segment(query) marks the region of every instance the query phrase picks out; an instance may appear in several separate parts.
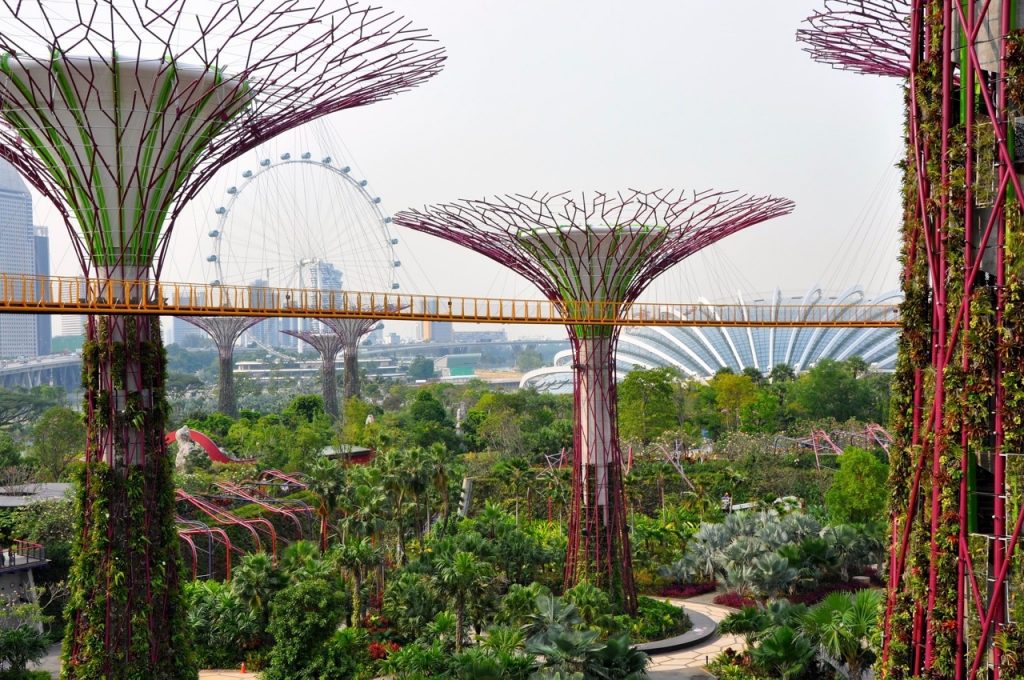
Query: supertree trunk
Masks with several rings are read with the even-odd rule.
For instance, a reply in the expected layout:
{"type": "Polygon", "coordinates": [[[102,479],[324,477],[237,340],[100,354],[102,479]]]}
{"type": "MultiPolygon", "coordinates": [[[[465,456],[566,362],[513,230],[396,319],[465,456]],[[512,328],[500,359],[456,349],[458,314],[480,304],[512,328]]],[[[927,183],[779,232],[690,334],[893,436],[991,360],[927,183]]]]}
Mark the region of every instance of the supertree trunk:
{"type": "Polygon", "coordinates": [[[88,429],[85,464],[80,477],[74,565],[69,578],[71,593],[64,651],[63,678],[186,678],[198,676],[189,651],[181,586],[180,548],[175,525],[173,465],[164,441],[167,407],[164,391],[165,357],[157,316],[101,316],[89,318],[86,344],[83,351],[83,382],[88,429]]]}
{"type": "Polygon", "coordinates": [[[344,359],[343,394],[346,401],[352,398],[357,398],[361,395],[361,390],[358,359],[358,337],[353,341],[347,341],[344,350],[344,359]]]}
{"type": "Polygon", "coordinates": [[[626,522],[626,504],[622,481],[622,458],[617,429],[617,405],[615,371],[615,349],[617,332],[610,328],[590,327],[584,336],[574,339],[574,458],[572,480],[573,503],[568,528],[568,547],[564,571],[564,586],[568,588],[591,577],[628,611],[636,611],[636,593],[631,564],[631,549],[626,522]]]}
{"type": "Polygon", "coordinates": [[[228,350],[218,349],[218,411],[233,418],[237,417],[238,413],[236,394],[235,390],[233,348],[228,348],[228,350]]]}
{"type": "Polygon", "coordinates": [[[322,389],[325,410],[328,415],[336,419],[339,415],[339,409],[336,368],[336,355],[332,356],[323,355],[322,359],[320,373],[321,373],[322,389]]]}

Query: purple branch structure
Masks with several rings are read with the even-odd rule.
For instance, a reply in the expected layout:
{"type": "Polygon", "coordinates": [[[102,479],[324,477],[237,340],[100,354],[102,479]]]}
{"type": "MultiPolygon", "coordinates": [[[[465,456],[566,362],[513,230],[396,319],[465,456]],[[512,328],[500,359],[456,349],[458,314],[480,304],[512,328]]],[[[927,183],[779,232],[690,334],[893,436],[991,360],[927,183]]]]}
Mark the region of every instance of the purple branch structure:
{"type": "Polygon", "coordinates": [[[234,381],[233,351],[236,343],[244,332],[264,319],[256,317],[179,317],[204,331],[211,337],[218,352],[218,411],[231,417],[237,417],[238,412],[234,381]]]}
{"type": "Polygon", "coordinates": [[[340,413],[339,408],[337,390],[336,364],[337,356],[345,347],[345,340],[340,334],[331,330],[327,332],[284,330],[281,332],[299,339],[314,348],[321,356],[321,373],[322,391],[325,412],[333,419],[337,419],[340,413]]]}
{"type": "MultiPolygon", "coordinates": [[[[466,200],[398,213],[393,221],[397,224],[459,244],[503,264],[533,283],[550,300],[564,305],[567,315],[575,314],[577,305],[584,305],[592,318],[595,313],[616,320],[659,274],[694,253],[743,228],[791,212],[793,203],[783,198],[755,197],[730,192],[630,191],[620,193],[504,195],[488,200],[466,200]]],[[[615,356],[619,327],[576,324],[566,324],[574,351],[574,438],[573,501],[564,574],[566,588],[587,577],[607,589],[626,611],[635,612],[636,602],[622,483],[622,460],[617,430],[615,356]]]]}
{"type": "MultiPolygon", "coordinates": [[[[0,0],[0,154],[62,212],[83,271],[103,298],[126,299],[129,290],[119,281],[158,278],[176,217],[224,163],[291,128],[338,111],[379,101],[424,82],[439,71],[445,56],[427,34],[391,12],[347,0],[241,0],[221,3],[198,0],[81,0],[71,3],[0,0]]],[[[74,566],[70,577],[71,605],[62,673],[63,678],[196,678],[186,631],[178,542],[175,532],[172,468],[163,439],[167,408],[164,391],[165,361],[158,323],[148,316],[92,316],[82,359],[88,434],[74,566]]]]}
{"type": "Polygon", "coordinates": [[[908,0],[824,0],[824,9],[817,11],[806,20],[808,27],[797,30],[797,38],[815,61],[828,64],[838,69],[873,75],[903,78],[908,77],[910,68],[910,4],[908,0]]]}

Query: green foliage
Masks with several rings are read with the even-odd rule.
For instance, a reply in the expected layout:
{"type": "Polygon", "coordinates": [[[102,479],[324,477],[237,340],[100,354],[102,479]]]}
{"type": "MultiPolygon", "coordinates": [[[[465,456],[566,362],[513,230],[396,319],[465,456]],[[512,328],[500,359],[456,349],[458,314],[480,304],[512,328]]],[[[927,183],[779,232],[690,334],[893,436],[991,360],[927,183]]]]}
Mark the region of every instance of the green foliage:
{"type": "Polygon", "coordinates": [[[333,583],[321,578],[306,577],[291,583],[275,595],[271,603],[268,631],[276,641],[270,653],[270,663],[263,675],[264,680],[313,680],[320,677],[318,668],[324,662],[325,644],[335,633],[344,615],[342,595],[333,583]]]}
{"type": "Polygon", "coordinates": [[[814,662],[815,651],[810,641],[803,637],[790,626],[780,626],[773,629],[761,638],[760,644],[749,651],[752,662],[770,677],[782,680],[792,680],[805,674],[814,662]]]}
{"type": "Polygon", "coordinates": [[[416,357],[410,364],[407,370],[408,377],[413,380],[427,380],[433,378],[435,374],[433,360],[426,357],[416,357]]]}
{"type": "Polygon", "coordinates": [[[619,384],[617,390],[619,407],[618,412],[620,436],[627,441],[637,441],[645,444],[651,442],[663,433],[679,425],[679,419],[674,394],[679,377],[677,372],[670,368],[647,369],[632,369],[619,384]]]}
{"type": "Polygon", "coordinates": [[[540,368],[543,364],[543,358],[539,351],[532,346],[527,346],[515,356],[515,364],[517,371],[523,373],[540,368]]]}
{"type": "Polygon", "coordinates": [[[870,422],[878,422],[882,415],[876,411],[877,404],[867,384],[856,375],[852,364],[823,358],[813,368],[799,376],[790,389],[790,397],[795,411],[803,418],[812,419],[832,418],[838,421],[844,421],[851,418],[857,418],[870,422]]]}
{"type": "Polygon", "coordinates": [[[37,662],[45,655],[47,648],[47,641],[44,635],[35,628],[27,625],[22,625],[17,627],[0,630],[0,666],[5,667],[8,673],[24,673],[29,662],[37,662]]]}
{"type": "Polygon", "coordinates": [[[868,451],[850,447],[839,458],[839,469],[833,477],[832,485],[826,494],[826,500],[830,520],[839,523],[864,523],[881,520],[885,516],[887,492],[886,482],[888,467],[868,451]]]}
{"type": "Polygon", "coordinates": [[[245,659],[246,651],[259,645],[262,629],[261,622],[256,612],[248,606],[231,585],[217,581],[195,581],[185,585],[185,599],[188,609],[187,619],[192,634],[193,650],[199,665],[204,668],[226,668],[236,666],[245,659]]]}

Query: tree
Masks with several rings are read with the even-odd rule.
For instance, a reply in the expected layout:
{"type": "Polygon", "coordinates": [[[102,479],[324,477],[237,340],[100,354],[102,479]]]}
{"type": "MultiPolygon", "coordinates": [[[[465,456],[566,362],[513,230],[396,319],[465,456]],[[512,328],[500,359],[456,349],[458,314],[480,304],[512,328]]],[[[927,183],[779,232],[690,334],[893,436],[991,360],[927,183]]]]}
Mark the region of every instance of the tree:
{"type": "Polygon", "coordinates": [[[881,519],[885,513],[888,494],[886,483],[888,471],[886,465],[877,459],[875,455],[862,449],[850,447],[838,458],[839,468],[825,497],[830,519],[837,523],[865,523],[881,519]]]}
{"type": "Polygon", "coordinates": [[[491,582],[494,574],[492,566],[472,553],[459,550],[450,555],[441,557],[437,578],[437,589],[445,594],[454,608],[456,617],[456,654],[462,650],[462,640],[466,626],[466,609],[485,594],[491,587],[491,582]]]}
{"type": "Polygon", "coordinates": [[[367,536],[360,539],[351,539],[339,548],[338,555],[339,562],[348,570],[352,577],[351,622],[352,627],[358,628],[361,624],[363,611],[362,590],[366,569],[380,563],[382,556],[381,552],[367,536]]]}
{"type": "Polygon", "coordinates": [[[772,368],[768,376],[769,382],[773,384],[788,382],[795,380],[796,374],[794,370],[789,364],[783,363],[779,363],[772,368]]]}
{"type": "Polygon", "coordinates": [[[335,584],[320,578],[304,578],[284,588],[272,600],[268,631],[273,636],[275,643],[271,651],[269,667],[263,672],[263,680],[290,680],[312,677],[306,671],[316,663],[324,645],[337,629],[343,617],[342,594],[335,584]]]}
{"type": "Polygon", "coordinates": [[[316,512],[320,520],[320,553],[326,552],[329,521],[339,504],[341,495],[344,490],[344,470],[338,462],[321,457],[310,471],[310,483],[307,489],[316,496],[317,502],[316,512]]]}
{"type": "Polygon", "coordinates": [[[865,671],[870,668],[877,657],[874,650],[878,634],[878,621],[882,600],[880,591],[866,589],[853,593],[832,593],[820,603],[809,610],[804,617],[802,627],[805,636],[821,645],[832,656],[842,661],[848,666],[850,679],[861,679],[865,671]]]}
{"type": "Polygon", "coordinates": [[[543,364],[543,358],[539,351],[534,346],[528,346],[516,355],[516,369],[523,373],[540,368],[543,364]]]}
{"type": "Polygon", "coordinates": [[[810,370],[804,373],[796,380],[791,389],[791,404],[799,416],[812,420],[832,418],[838,421],[843,421],[853,418],[870,421],[873,399],[865,383],[855,377],[853,369],[847,364],[828,359],[823,359],[810,370]]]}
{"type": "Polygon", "coordinates": [[[716,405],[726,416],[729,429],[738,429],[741,409],[754,400],[756,393],[756,386],[749,376],[719,371],[710,382],[710,386],[714,391],[716,405]]]}
{"type": "Polygon", "coordinates": [[[67,468],[76,458],[82,455],[85,447],[86,430],[81,415],[66,407],[55,406],[43,412],[33,429],[33,443],[31,451],[40,481],[56,482],[62,479],[67,468]]]}
{"type": "Polygon", "coordinates": [[[0,469],[16,466],[21,463],[21,450],[10,434],[4,431],[0,431],[0,469]]]}
{"type": "Polygon", "coordinates": [[[645,444],[651,442],[664,432],[679,425],[678,415],[673,401],[674,385],[678,377],[675,371],[669,368],[648,369],[650,370],[637,369],[631,370],[618,385],[619,421],[620,434],[624,439],[640,441],[645,444]]]}
{"type": "Polygon", "coordinates": [[[408,377],[414,380],[427,380],[433,378],[435,374],[433,360],[426,357],[416,357],[410,364],[407,371],[408,377]]]}

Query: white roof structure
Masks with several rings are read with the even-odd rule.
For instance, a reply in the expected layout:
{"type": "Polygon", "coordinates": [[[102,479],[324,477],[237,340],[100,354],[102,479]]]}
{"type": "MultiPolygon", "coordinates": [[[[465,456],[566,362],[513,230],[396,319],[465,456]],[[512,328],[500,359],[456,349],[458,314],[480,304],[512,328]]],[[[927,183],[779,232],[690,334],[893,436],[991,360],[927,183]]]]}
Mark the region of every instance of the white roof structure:
{"type": "MultiPolygon", "coordinates": [[[[617,375],[620,380],[633,368],[674,367],[687,378],[708,379],[721,369],[728,368],[736,372],[752,367],[766,374],[777,364],[787,364],[798,373],[808,370],[822,358],[842,360],[860,356],[874,370],[888,372],[895,369],[898,330],[890,328],[706,327],[654,327],[624,327],[620,337],[617,350],[617,375]]],[[[860,286],[854,286],[837,295],[826,295],[818,285],[801,295],[784,295],[778,288],[769,299],[746,299],[739,293],[736,302],[740,305],[772,305],[785,315],[784,305],[800,305],[810,309],[817,305],[844,306],[851,308],[866,304],[890,306],[902,300],[902,293],[894,290],[869,299],[860,286]]],[[[556,354],[552,366],[539,368],[524,375],[520,387],[532,387],[545,392],[570,393],[573,384],[571,351],[556,354]]],[[[708,315],[713,313],[709,304],[708,315]]]]}

